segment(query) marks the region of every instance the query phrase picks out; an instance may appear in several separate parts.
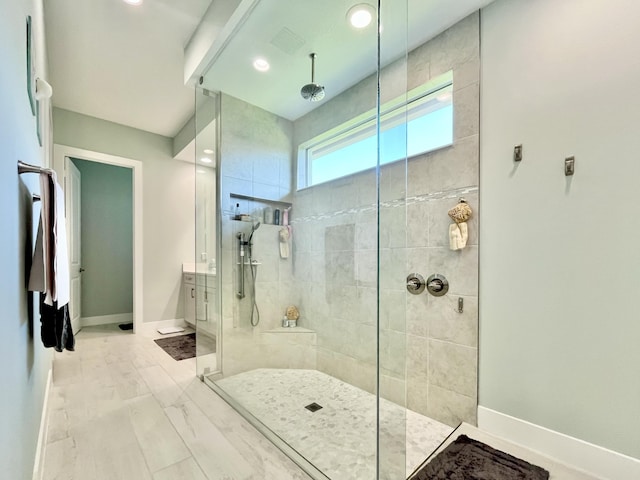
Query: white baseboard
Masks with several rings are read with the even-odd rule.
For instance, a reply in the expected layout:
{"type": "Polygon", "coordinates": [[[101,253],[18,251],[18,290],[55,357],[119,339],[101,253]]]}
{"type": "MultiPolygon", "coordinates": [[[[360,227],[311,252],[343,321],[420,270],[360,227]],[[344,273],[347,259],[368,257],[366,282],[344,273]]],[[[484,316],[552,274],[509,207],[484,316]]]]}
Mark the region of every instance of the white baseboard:
{"type": "Polygon", "coordinates": [[[46,445],[48,430],[48,405],[50,394],[50,388],[52,384],[52,368],[50,368],[48,373],[41,416],[41,420],[38,437],[34,462],[34,467],[32,479],[35,480],[42,480],[44,471],[44,465],[46,445]]]}
{"type": "Polygon", "coordinates": [[[171,319],[167,320],[164,320],[152,322],[141,322],[135,333],[141,333],[145,335],[157,335],[157,328],[168,327],[176,327],[189,328],[189,326],[184,319],[171,319]]]}
{"type": "Polygon", "coordinates": [[[113,324],[132,323],[133,321],[133,313],[121,313],[123,314],[118,314],[98,316],[88,317],[83,317],[79,320],[82,327],[96,326],[99,325],[113,324]]]}
{"type": "Polygon", "coordinates": [[[581,440],[511,416],[480,406],[478,410],[478,427],[482,430],[520,445],[569,465],[576,467],[600,478],[614,480],[640,478],[640,460],[628,456],[581,440]]]}

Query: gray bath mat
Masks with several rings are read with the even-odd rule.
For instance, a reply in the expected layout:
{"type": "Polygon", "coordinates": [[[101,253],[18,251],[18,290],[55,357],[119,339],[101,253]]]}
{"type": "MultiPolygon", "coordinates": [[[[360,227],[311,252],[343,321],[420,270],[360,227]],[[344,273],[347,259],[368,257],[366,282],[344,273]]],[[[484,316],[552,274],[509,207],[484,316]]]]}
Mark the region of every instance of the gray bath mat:
{"type": "Polygon", "coordinates": [[[411,479],[416,480],[549,480],[549,474],[546,470],[491,447],[483,443],[470,438],[465,435],[461,435],[415,474],[411,479]]]}
{"type": "MultiPolygon", "coordinates": [[[[154,340],[163,350],[176,360],[181,360],[196,357],[196,333],[190,333],[190,334],[175,336],[167,338],[163,338],[154,340]]],[[[216,351],[215,346],[215,339],[201,335],[197,342],[201,354],[206,353],[213,353],[216,351]]]]}

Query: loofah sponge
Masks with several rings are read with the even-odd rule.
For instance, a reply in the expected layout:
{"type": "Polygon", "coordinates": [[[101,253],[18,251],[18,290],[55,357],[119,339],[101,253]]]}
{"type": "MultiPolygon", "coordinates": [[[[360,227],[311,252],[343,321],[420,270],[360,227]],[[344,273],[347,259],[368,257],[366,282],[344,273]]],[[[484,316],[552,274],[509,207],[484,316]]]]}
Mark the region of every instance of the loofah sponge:
{"type": "Polygon", "coordinates": [[[296,306],[288,306],[286,310],[286,318],[289,320],[298,320],[300,315],[298,310],[296,306]]]}
{"type": "Polygon", "coordinates": [[[468,205],[464,199],[461,199],[458,204],[449,210],[448,214],[453,221],[458,224],[465,222],[471,217],[472,213],[471,207],[468,205]]]}

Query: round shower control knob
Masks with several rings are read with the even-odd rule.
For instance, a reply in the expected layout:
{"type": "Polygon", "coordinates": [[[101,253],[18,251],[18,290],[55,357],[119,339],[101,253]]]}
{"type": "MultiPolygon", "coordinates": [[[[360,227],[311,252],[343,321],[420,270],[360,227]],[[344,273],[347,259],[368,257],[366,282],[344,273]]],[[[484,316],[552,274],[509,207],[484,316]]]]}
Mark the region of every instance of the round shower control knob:
{"type": "Polygon", "coordinates": [[[436,296],[442,296],[446,294],[449,288],[449,283],[447,279],[443,275],[437,274],[433,274],[427,279],[426,286],[427,290],[431,295],[436,296]]]}
{"type": "Polygon", "coordinates": [[[423,292],[425,288],[425,283],[424,278],[420,274],[416,273],[412,273],[407,276],[406,283],[406,287],[409,292],[415,295],[419,294],[423,292]]]}

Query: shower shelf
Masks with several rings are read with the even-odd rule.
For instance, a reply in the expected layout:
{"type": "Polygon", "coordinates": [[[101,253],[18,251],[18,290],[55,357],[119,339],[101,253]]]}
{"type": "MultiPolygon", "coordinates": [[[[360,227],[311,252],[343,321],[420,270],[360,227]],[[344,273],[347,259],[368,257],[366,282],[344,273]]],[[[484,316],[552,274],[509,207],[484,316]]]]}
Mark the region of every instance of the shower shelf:
{"type": "Polygon", "coordinates": [[[263,331],[262,333],[284,333],[315,334],[317,331],[302,327],[279,327],[277,328],[263,331]]]}
{"type": "Polygon", "coordinates": [[[254,201],[259,203],[276,204],[288,206],[292,206],[292,203],[278,200],[267,199],[258,197],[249,196],[241,194],[230,193],[230,198],[235,199],[254,201]]]}

